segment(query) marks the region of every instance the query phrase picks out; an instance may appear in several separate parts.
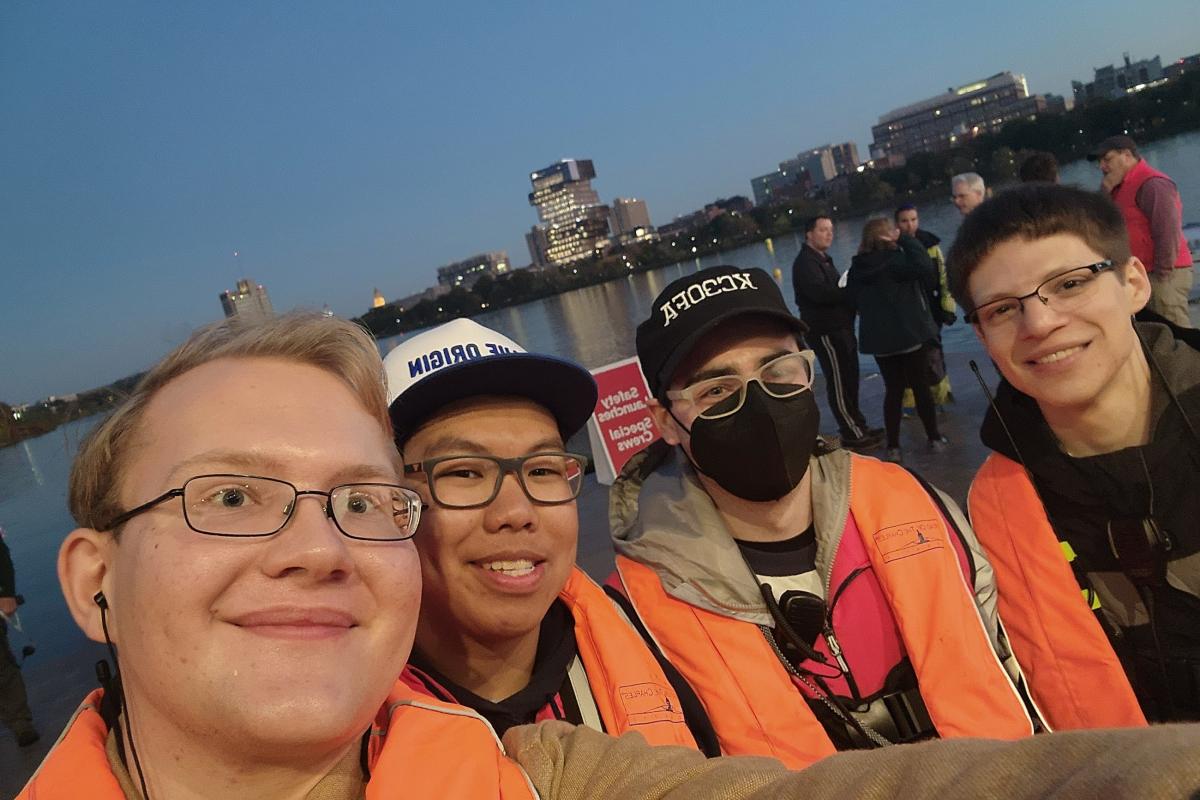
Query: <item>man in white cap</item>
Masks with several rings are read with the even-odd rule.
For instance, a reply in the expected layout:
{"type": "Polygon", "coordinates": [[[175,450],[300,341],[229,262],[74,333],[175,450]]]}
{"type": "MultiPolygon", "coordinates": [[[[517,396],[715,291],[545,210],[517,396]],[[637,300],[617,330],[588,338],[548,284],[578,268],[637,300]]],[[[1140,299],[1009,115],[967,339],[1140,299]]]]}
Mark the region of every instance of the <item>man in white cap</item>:
{"type": "Polygon", "coordinates": [[[416,646],[403,680],[438,699],[460,702],[486,717],[501,735],[512,726],[544,719],[564,719],[616,734],[638,730],[650,743],[695,746],[714,741],[699,704],[679,676],[659,661],[599,587],[575,566],[578,525],[576,499],[582,488],[586,457],[565,452],[565,443],[587,420],[596,405],[597,387],[588,370],[568,360],[526,352],[515,342],[470,320],[458,319],[403,342],[384,359],[396,442],[404,457],[406,485],[419,492],[427,506],[418,543],[424,586],[416,646]]]}

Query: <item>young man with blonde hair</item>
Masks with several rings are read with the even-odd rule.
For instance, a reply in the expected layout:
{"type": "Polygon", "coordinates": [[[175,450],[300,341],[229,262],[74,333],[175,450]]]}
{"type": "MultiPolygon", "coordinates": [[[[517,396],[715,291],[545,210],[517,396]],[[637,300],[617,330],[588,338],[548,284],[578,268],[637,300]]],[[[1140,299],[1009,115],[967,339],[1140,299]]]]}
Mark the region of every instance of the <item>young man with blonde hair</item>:
{"type": "Polygon", "coordinates": [[[419,562],[412,541],[420,516],[420,498],[398,485],[400,460],[392,444],[380,361],[374,342],[356,325],[315,314],[298,314],[249,325],[229,321],[201,330],[149,372],[125,403],[95,429],[81,447],[70,476],[70,505],[78,526],[60,547],[59,573],[69,610],[89,637],[113,647],[113,671],[83,704],[20,798],[356,798],[479,792],[526,798],[532,793],[520,769],[505,759],[487,723],[457,707],[417,698],[395,683],[414,637],[420,593],[419,562]],[[437,757],[450,737],[458,747],[486,754],[451,767],[437,757]]]}

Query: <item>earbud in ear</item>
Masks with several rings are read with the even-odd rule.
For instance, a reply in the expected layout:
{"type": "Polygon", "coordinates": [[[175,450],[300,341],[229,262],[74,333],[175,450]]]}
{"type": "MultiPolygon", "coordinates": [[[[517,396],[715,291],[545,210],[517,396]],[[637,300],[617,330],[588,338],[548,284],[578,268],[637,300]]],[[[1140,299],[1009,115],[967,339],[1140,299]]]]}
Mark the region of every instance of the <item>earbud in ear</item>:
{"type": "Polygon", "coordinates": [[[97,606],[104,610],[108,610],[108,605],[104,592],[100,591],[94,595],[93,600],[97,606]]]}

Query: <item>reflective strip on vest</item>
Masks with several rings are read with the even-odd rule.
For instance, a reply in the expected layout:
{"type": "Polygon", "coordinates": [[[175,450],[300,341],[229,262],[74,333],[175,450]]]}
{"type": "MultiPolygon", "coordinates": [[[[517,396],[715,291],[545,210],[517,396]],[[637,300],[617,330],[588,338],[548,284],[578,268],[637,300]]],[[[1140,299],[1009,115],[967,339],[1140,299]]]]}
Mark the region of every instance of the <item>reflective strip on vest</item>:
{"type": "Polygon", "coordinates": [[[614,736],[636,730],[652,745],[672,744],[696,749],[696,744],[683,715],[681,702],[656,659],[635,629],[620,615],[612,601],[596,583],[576,567],[572,571],[559,597],[568,607],[575,621],[575,635],[578,654],[587,678],[587,686],[608,732],[614,736]]]}
{"type": "Polygon", "coordinates": [[[1020,464],[993,453],[979,470],[969,492],[968,505],[973,527],[995,571],[1000,614],[1015,654],[1029,682],[1029,690],[1053,729],[1144,726],[1146,722],[1122,667],[1100,625],[1087,604],[1032,484],[1020,464]]]}
{"type": "MultiPolygon", "coordinates": [[[[966,736],[1013,739],[1032,734],[1032,725],[1019,696],[997,658],[962,571],[945,522],[935,504],[916,479],[899,467],[852,455],[850,509],[917,675],[922,697],[941,737],[966,736]]],[[[616,566],[631,602],[660,647],[691,684],[704,704],[725,754],[773,755],[795,770],[835,752],[828,735],[757,626],[696,607],[667,595],[654,569],[619,555],[616,566]]]]}

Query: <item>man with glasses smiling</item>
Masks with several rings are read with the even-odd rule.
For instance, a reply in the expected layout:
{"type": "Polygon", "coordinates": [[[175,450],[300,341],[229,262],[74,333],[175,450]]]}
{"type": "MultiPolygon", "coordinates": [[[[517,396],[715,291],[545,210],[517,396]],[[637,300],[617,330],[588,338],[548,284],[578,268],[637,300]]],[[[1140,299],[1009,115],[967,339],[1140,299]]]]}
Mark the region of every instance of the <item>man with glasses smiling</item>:
{"type": "Polygon", "coordinates": [[[950,255],[951,287],[1003,378],[982,428],[982,441],[994,451],[974,480],[969,499],[972,521],[997,570],[1001,612],[1021,664],[1033,675],[1051,678],[1061,688],[1044,698],[1034,680],[1034,700],[1053,718],[1093,725],[1137,724],[1144,715],[1153,721],[1200,719],[1200,507],[1200,355],[1198,334],[1164,321],[1131,323],[1152,294],[1146,264],[1132,252],[1121,211],[1103,196],[1067,187],[1031,185],[1003,193],[979,207],[964,221],[950,255]]]}
{"type": "Polygon", "coordinates": [[[771,755],[796,768],[843,749],[876,747],[934,737],[981,736],[1016,739],[1034,732],[996,619],[991,572],[964,517],[951,500],[902,467],[825,446],[818,436],[818,410],[811,388],[811,352],[803,347],[804,324],[789,312],[774,281],[763,271],[725,266],[688,274],[665,287],[637,332],[637,352],[654,398],[650,406],[664,438],[630,460],[612,489],[610,510],[619,579],[635,615],[704,702],[724,753],[771,755]],[[732,276],[738,291],[706,293],[703,287],[724,284],[732,276]]]}
{"type": "Polygon", "coordinates": [[[78,525],[59,549],[58,571],[68,608],[88,637],[108,645],[114,673],[97,669],[103,687],[88,696],[21,796],[22,800],[79,798],[373,798],[402,796],[534,796],[523,773],[507,759],[486,722],[464,709],[417,696],[396,680],[413,642],[420,594],[420,567],[413,541],[421,513],[419,496],[398,484],[401,463],[392,443],[378,350],[364,330],[344,321],[302,313],[250,323],[235,319],[200,330],[148,372],[124,403],[88,435],[71,467],[70,506],[78,525]],[[477,756],[449,770],[436,759],[447,739],[477,756]]]}
{"type": "Polygon", "coordinates": [[[410,686],[433,697],[464,704],[488,719],[499,735],[517,725],[544,719],[561,719],[615,734],[638,730],[652,744],[704,745],[711,755],[717,751],[701,707],[677,673],[659,661],[602,590],[575,566],[578,525],[576,501],[582,487],[586,457],[563,451],[566,440],[582,427],[596,406],[597,388],[588,370],[570,361],[524,351],[517,343],[470,320],[459,319],[404,341],[385,358],[396,443],[403,455],[405,484],[419,493],[426,505],[418,544],[423,574],[422,608],[413,655],[403,677],[410,686]]]}

